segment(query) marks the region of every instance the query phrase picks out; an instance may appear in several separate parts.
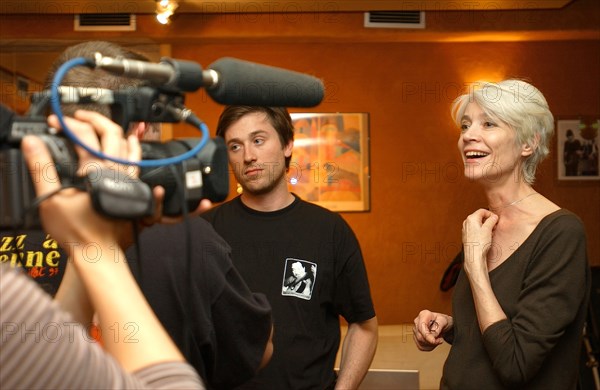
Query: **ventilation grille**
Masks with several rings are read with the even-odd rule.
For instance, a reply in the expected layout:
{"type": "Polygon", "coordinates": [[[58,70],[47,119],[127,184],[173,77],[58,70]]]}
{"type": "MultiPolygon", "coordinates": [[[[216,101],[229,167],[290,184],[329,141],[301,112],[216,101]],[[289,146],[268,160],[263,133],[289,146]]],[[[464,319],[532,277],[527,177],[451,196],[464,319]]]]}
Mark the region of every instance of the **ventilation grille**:
{"type": "Polygon", "coordinates": [[[111,14],[89,14],[85,14],[75,15],[74,31],[136,31],[136,20],[134,14],[113,13],[111,14]]]}
{"type": "Polygon", "coordinates": [[[364,26],[368,28],[412,28],[425,29],[425,12],[419,11],[373,11],[365,13],[364,26]]]}

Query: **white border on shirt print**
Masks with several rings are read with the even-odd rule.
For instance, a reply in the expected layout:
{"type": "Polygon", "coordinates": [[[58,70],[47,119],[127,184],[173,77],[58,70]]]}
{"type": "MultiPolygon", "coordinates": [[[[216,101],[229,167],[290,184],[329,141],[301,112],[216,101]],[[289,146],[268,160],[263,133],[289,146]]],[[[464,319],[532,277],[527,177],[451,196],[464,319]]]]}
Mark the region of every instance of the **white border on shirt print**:
{"type": "Polygon", "coordinates": [[[303,299],[308,300],[312,299],[312,292],[316,281],[317,271],[317,264],[309,261],[292,258],[286,258],[286,262],[283,275],[282,286],[282,295],[287,296],[292,296],[303,299]],[[299,283],[306,280],[306,281],[310,281],[309,291],[306,293],[292,290],[292,283],[295,287],[299,283]],[[293,272],[293,265],[296,263],[300,263],[305,271],[305,274],[299,281],[293,272]]]}

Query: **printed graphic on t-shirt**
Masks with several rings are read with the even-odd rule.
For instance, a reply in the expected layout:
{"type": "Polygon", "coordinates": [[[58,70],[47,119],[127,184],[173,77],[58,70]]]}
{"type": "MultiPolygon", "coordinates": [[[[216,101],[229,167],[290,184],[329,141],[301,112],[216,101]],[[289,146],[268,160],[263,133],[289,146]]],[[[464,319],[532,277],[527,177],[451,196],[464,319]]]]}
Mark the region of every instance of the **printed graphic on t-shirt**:
{"type": "Polygon", "coordinates": [[[55,294],[62,278],[66,264],[66,260],[57,242],[44,232],[40,231],[31,230],[29,231],[0,231],[0,262],[10,264],[11,267],[20,267],[42,287],[45,291],[51,295],[55,294]]]}
{"type": "Polygon", "coordinates": [[[311,300],[314,285],[316,280],[317,270],[317,264],[308,261],[291,258],[287,258],[285,264],[282,291],[282,295],[298,297],[307,300],[311,300]]]}

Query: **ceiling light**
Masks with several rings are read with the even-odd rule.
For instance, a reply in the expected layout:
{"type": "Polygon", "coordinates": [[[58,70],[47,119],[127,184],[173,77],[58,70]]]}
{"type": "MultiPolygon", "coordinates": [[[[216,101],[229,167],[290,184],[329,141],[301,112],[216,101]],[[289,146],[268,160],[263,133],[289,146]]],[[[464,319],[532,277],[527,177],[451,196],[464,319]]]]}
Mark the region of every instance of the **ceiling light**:
{"type": "Polygon", "coordinates": [[[173,15],[175,11],[178,7],[178,4],[176,0],[156,0],[156,18],[159,23],[164,24],[169,24],[171,16],[173,15]]]}

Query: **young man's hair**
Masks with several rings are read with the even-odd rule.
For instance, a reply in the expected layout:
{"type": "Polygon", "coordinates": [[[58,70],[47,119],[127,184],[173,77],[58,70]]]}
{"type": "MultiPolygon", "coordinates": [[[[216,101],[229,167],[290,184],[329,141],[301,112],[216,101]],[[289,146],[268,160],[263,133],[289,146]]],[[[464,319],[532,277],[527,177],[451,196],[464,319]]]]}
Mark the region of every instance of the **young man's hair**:
{"type": "MultiPolygon", "coordinates": [[[[227,130],[236,122],[245,115],[252,113],[263,113],[269,122],[277,132],[283,148],[294,140],[294,127],[290,116],[286,108],[282,107],[248,106],[227,106],[221,114],[217,126],[216,135],[224,138],[227,130]]],[[[291,155],[285,158],[286,169],[290,167],[291,155]]]]}

